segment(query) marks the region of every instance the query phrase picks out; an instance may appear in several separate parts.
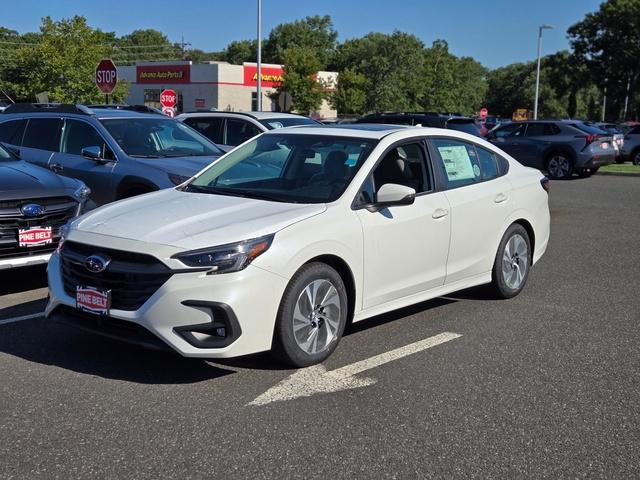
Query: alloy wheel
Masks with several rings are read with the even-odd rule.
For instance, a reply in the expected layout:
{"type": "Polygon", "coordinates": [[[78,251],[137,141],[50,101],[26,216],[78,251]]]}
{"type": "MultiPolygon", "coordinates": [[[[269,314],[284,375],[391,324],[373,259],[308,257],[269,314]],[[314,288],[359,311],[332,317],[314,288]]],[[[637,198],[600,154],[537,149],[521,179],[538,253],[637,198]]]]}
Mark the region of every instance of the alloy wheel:
{"type": "Polygon", "coordinates": [[[521,286],[526,277],[527,270],[529,267],[529,254],[526,240],[519,234],[514,234],[507,242],[504,249],[502,261],[502,273],[504,281],[509,288],[515,290],[521,286]]]}

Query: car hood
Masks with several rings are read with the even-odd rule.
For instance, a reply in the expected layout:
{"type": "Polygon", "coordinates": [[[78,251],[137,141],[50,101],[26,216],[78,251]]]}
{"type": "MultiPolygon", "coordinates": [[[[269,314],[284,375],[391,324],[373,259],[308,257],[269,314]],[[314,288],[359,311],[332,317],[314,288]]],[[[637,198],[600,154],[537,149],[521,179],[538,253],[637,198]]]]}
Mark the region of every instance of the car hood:
{"type": "Polygon", "coordinates": [[[150,159],[146,159],[136,158],[135,160],[140,163],[159,169],[169,174],[176,174],[188,177],[192,176],[219,158],[222,154],[221,155],[199,156],[173,157],[150,159]]]}
{"type": "Polygon", "coordinates": [[[77,181],[56,174],[44,168],[22,161],[0,161],[0,198],[5,198],[10,197],[15,200],[31,198],[44,197],[63,196],[72,194],[80,185],[77,181]]]}
{"type": "Polygon", "coordinates": [[[176,247],[185,250],[190,250],[225,244],[257,237],[276,232],[292,224],[321,213],[327,208],[324,204],[297,204],[274,202],[240,197],[184,192],[174,189],[167,189],[116,202],[89,212],[74,223],[74,227],[81,231],[176,247]]]}

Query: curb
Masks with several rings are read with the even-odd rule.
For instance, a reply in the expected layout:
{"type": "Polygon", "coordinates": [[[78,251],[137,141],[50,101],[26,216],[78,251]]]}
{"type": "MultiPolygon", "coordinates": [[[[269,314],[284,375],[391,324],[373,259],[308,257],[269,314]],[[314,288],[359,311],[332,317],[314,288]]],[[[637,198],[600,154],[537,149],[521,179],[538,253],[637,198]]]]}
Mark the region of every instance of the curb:
{"type": "Polygon", "coordinates": [[[596,175],[611,176],[632,177],[640,177],[640,172],[636,173],[624,172],[600,172],[600,171],[595,174],[596,175]]]}

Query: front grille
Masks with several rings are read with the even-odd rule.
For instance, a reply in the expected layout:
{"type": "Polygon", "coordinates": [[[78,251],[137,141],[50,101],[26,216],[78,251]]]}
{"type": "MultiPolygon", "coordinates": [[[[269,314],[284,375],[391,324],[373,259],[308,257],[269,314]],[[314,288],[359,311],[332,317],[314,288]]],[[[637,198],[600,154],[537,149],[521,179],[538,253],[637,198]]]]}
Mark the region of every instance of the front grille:
{"type": "Polygon", "coordinates": [[[67,241],[63,245],[61,253],[61,263],[64,288],[67,294],[75,298],[77,286],[88,286],[111,291],[111,308],[119,310],[132,311],[139,309],[172,275],[172,271],[154,256],[99,247],[67,241]],[[94,273],[85,268],[85,259],[92,255],[108,256],[111,260],[104,272],[94,273]]]}
{"type": "Polygon", "coordinates": [[[68,197],[53,197],[51,198],[41,198],[22,200],[6,200],[0,202],[0,259],[8,257],[21,257],[37,255],[54,251],[57,247],[60,236],[60,228],[76,215],[78,208],[78,202],[68,197]],[[19,247],[18,230],[32,227],[52,227],[53,239],[51,244],[33,247],[19,247]],[[44,207],[44,211],[42,215],[35,217],[27,217],[22,214],[21,207],[30,203],[36,203],[44,207]]]}

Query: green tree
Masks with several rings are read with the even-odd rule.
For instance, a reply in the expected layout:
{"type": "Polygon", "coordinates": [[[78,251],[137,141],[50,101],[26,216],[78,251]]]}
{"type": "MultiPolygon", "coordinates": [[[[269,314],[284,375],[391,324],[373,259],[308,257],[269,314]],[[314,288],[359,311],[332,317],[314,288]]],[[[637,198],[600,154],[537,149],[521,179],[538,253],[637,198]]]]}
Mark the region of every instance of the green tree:
{"type": "MultiPolygon", "coordinates": [[[[50,101],[70,103],[81,102],[102,102],[103,96],[94,85],[95,67],[101,58],[110,56],[112,48],[104,44],[104,32],[90,28],[83,17],[77,16],[72,18],[55,21],[48,17],[43,18],[40,30],[40,41],[35,44],[27,44],[20,46],[14,52],[14,64],[2,73],[2,87],[12,94],[17,101],[34,101],[37,93],[48,92],[50,101]]],[[[119,82],[113,94],[114,101],[122,101],[129,88],[124,82],[119,82]]]]}
{"type": "Polygon", "coordinates": [[[608,92],[609,117],[620,118],[623,114],[625,99],[634,102],[633,94],[640,86],[640,0],[608,0],[603,2],[597,12],[587,14],[584,19],[568,29],[568,36],[576,57],[586,65],[595,84],[603,90],[606,85],[608,92]]]}
{"type": "Polygon", "coordinates": [[[366,112],[366,104],[367,100],[366,93],[370,86],[367,79],[364,75],[348,68],[339,73],[335,91],[330,96],[331,105],[342,114],[362,114],[366,112]]]}
{"type": "Polygon", "coordinates": [[[333,27],[331,17],[327,15],[323,16],[315,15],[289,23],[280,24],[271,31],[263,47],[263,58],[265,62],[281,64],[285,63],[285,51],[291,48],[302,48],[312,51],[319,62],[320,70],[326,68],[334,52],[338,33],[333,27]]]}
{"type": "Polygon", "coordinates": [[[177,60],[182,59],[182,52],[179,45],[171,43],[165,34],[154,29],[138,29],[116,40],[114,60],[121,64],[131,64],[142,61],[158,61],[177,60]]]}
{"type": "Polygon", "coordinates": [[[307,48],[301,47],[291,47],[284,52],[284,65],[283,82],[281,86],[277,88],[277,95],[288,93],[291,97],[292,104],[291,109],[305,115],[313,111],[318,109],[326,95],[325,88],[314,76],[320,69],[321,64],[319,59],[315,56],[315,52],[307,48]]]}
{"type": "Polygon", "coordinates": [[[254,40],[242,40],[240,41],[231,41],[226,48],[223,53],[224,60],[232,64],[240,65],[245,62],[257,62],[257,42],[254,40]]]}

